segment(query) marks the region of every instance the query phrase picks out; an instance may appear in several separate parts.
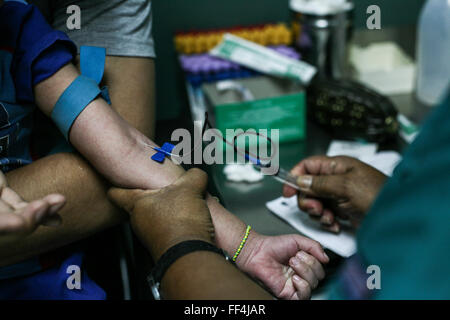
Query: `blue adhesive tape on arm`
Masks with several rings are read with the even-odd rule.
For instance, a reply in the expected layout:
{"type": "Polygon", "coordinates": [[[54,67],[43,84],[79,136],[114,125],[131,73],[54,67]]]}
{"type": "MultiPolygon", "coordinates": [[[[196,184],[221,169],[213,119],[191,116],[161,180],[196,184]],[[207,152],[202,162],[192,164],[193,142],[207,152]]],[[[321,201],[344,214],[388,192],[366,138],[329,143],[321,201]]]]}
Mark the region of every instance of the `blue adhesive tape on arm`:
{"type": "Polygon", "coordinates": [[[52,112],[51,117],[67,140],[69,140],[69,132],[75,120],[88,104],[98,97],[101,92],[96,82],[90,78],[80,75],[65,90],[58,100],[52,112]]]}
{"type": "Polygon", "coordinates": [[[106,55],[106,49],[101,47],[87,46],[80,46],[80,67],[82,75],[86,76],[96,81],[99,85],[103,77],[106,55]]]}

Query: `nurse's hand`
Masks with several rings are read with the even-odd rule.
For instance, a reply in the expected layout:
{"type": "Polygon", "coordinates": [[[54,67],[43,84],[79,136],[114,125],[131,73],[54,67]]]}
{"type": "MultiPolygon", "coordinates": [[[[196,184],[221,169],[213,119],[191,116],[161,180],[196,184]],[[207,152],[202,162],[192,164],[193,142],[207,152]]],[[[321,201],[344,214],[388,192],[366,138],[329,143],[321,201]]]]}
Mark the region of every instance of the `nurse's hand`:
{"type": "Polygon", "coordinates": [[[111,200],[130,214],[130,223],[135,233],[149,250],[155,261],[172,246],[180,242],[188,240],[202,240],[214,244],[214,228],[208,207],[205,200],[205,195],[207,184],[207,176],[205,172],[194,168],[186,172],[172,184],[164,188],[156,190],[123,189],[113,188],[109,190],[108,195],[111,200]]]}
{"type": "MultiPolygon", "coordinates": [[[[343,156],[333,157],[315,156],[303,160],[292,169],[291,173],[298,177],[298,183],[301,188],[298,199],[299,208],[306,212],[312,217],[319,220],[326,229],[336,233],[340,231],[340,224],[336,218],[338,217],[344,220],[349,220],[354,227],[358,226],[371,206],[387,178],[384,174],[372,167],[356,159],[343,156]]],[[[288,197],[295,195],[299,191],[284,185],[283,196],[288,197]]]]}

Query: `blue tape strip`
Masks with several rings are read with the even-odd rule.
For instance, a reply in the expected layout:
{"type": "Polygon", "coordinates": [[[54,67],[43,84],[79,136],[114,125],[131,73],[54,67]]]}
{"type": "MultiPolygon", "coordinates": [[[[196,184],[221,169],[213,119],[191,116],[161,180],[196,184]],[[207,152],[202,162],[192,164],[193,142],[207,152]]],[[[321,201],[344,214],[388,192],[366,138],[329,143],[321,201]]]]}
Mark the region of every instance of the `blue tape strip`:
{"type": "Polygon", "coordinates": [[[101,95],[104,100],[109,104],[107,105],[111,105],[111,99],[110,101],[109,91],[107,86],[105,86],[101,88],[101,95]]]}
{"type": "Polygon", "coordinates": [[[245,158],[254,164],[254,165],[261,166],[262,164],[260,160],[251,156],[246,153],[245,154],[245,158]]]}
{"type": "Polygon", "coordinates": [[[65,90],[58,100],[52,112],[51,117],[67,140],[69,140],[69,132],[73,123],[78,116],[90,102],[96,98],[101,92],[96,82],[86,76],[80,75],[65,90]]]}
{"type": "Polygon", "coordinates": [[[158,162],[162,163],[164,160],[166,156],[170,156],[172,151],[175,147],[173,144],[168,143],[164,143],[162,147],[163,148],[154,147],[152,148],[158,152],[152,156],[151,159],[158,162]]]}
{"type": "Polygon", "coordinates": [[[80,46],[80,66],[82,75],[83,75],[92,79],[99,85],[103,77],[106,55],[106,50],[105,48],[89,46],[80,46]]]}
{"type": "MultiPolygon", "coordinates": [[[[82,75],[83,75],[92,79],[99,85],[104,75],[104,71],[106,56],[106,50],[105,48],[90,46],[80,46],[80,66],[82,75]]],[[[111,106],[111,101],[109,95],[108,89],[105,85],[105,87],[101,88],[101,94],[103,99],[111,106]]]]}

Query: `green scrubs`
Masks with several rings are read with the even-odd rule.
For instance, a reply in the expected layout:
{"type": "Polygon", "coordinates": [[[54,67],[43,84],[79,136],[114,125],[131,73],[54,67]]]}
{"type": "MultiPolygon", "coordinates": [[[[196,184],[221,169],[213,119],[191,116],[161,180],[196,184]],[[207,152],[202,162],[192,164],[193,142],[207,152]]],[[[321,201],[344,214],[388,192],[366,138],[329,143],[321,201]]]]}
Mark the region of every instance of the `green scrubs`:
{"type": "MultiPolygon", "coordinates": [[[[371,299],[450,299],[450,94],[443,104],[436,108],[424,124],[420,134],[406,151],[402,161],[396,169],[392,178],[388,180],[360,228],[357,238],[359,258],[364,266],[361,267],[367,279],[371,274],[366,273],[367,266],[376,265],[380,267],[381,289],[368,290],[371,299]]],[[[337,281],[333,287],[332,298],[345,299],[342,282],[337,281]]]]}

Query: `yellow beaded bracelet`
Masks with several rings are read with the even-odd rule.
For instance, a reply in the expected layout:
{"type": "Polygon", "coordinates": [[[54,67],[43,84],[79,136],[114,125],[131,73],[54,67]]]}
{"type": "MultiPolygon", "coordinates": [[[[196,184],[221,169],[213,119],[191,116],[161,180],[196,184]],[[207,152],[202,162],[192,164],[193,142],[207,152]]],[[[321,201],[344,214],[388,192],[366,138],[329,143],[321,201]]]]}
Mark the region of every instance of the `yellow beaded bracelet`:
{"type": "Polygon", "coordinates": [[[248,225],[243,239],[242,240],[232,259],[233,261],[234,263],[242,250],[248,238],[251,228],[251,227],[252,226],[248,225]]]}

